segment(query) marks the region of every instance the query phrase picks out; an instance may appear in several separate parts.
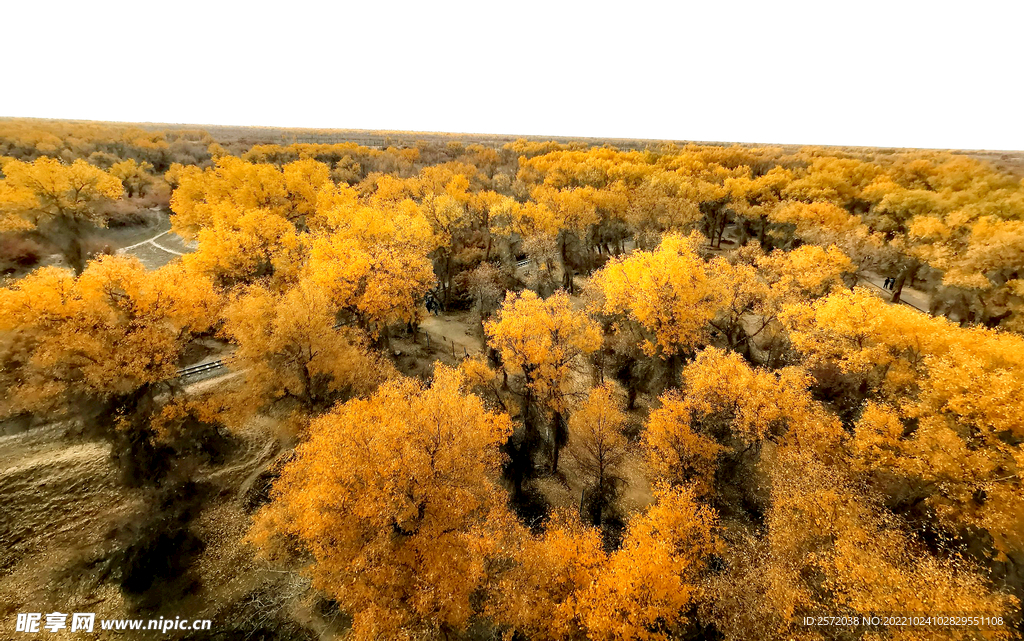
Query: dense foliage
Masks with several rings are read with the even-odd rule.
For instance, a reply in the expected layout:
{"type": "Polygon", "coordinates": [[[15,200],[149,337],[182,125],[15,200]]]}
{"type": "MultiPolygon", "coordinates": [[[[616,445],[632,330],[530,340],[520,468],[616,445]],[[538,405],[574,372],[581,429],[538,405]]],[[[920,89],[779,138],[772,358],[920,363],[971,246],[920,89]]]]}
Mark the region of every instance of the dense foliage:
{"type": "MultiPolygon", "coordinates": [[[[498,149],[459,143],[371,149],[354,143],[221,145],[202,132],[10,121],[0,126],[0,226],[59,238],[70,269],[42,267],[0,289],[0,356],[5,393],[0,411],[110,424],[114,443],[147,443],[121,453],[124,458],[151,452],[198,425],[243,426],[255,416],[272,416],[298,444],[247,538],[267,558],[307,569],[314,586],[352,616],[356,639],[454,635],[475,624],[533,639],[833,638],[839,631],[801,626],[803,616],[901,612],[997,615],[1018,626],[1024,562],[1024,182],[963,154],[734,146],[653,146],[642,152],[520,140],[498,149]],[[140,197],[157,182],[169,189],[172,228],[199,248],[163,269],[147,271],[131,257],[88,258],[77,245],[83,225],[103,224],[101,201],[140,197]],[[427,297],[444,311],[476,308],[487,352],[417,379],[400,375],[388,339],[416,332],[427,297]],[[232,377],[198,395],[172,382],[188,348],[213,337],[230,345],[232,377]],[[563,449],[586,489],[581,504],[532,513],[538,478],[564,474],[563,449]],[[622,507],[630,465],[648,476],[654,498],[642,509],[622,507]],[[928,301],[927,312],[898,304],[910,289],[928,301]],[[892,294],[860,284],[893,278],[892,294]]],[[[949,630],[914,630],[915,638],[945,638],[949,630]]],[[[1011,638],[1009,626],[985,637],[1011,638]]],[[[869,638],[902,636],[890,628],[869,638]]]]}

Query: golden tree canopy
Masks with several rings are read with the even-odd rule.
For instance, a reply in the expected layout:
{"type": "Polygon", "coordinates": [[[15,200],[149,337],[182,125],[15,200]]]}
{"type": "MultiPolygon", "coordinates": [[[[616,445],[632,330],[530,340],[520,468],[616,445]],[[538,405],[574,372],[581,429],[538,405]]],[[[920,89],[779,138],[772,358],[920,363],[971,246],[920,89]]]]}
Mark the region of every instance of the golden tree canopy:
{"type": "Polygon", "coordinates": [[[565,406],[565,396],[573,383],[571,374],[578,365],[578,358],[597,349],[601,343],[600,327],[585,314],[575,309],[568,295],[561,291],[544,300],[531,291],[527,290],[519,294],[510,293],[495,317],[484,325],[489,345],[500,352],[503,362],[509,367],[523,371],[532,394],[554,410],[561,411],[565,406]]]}
{"type": "Polygon", "coordinates": [[[656,250],[649,252],[638,251],[625,258],[613,260],[593,277],[594,288],[601,294],[595,312],[620,320],[634,323],[643,331],[642,349],[650,356],[668,357],[683,352],[692,352],[706,341],[707,327],[717,312],[720,294],[713,286],[705,264],[696,251],[700,236],[667,235],[656,250]]]}
{"type": "Polygon", "coordinates": [[[180,264],[172,264],[150,273],[135,258],[103,257],[91,263],[79,278],[66,270],[51,267],[37,270],[8,289],[0,290],[0,332],[6,336],[4,378],[11,376],[3,403],[5,411],[48,410],[82,397],[103,399],[129,393],[141,387],[174,377],[185,346],[195,335],[209,330],[217,321],[221,302],[210,281],[187,274],[180,264]]]}
{"type": "Polygon", "coordinates": [[[513,430],[508,417],[487,412],[479,398],[466,394],[460,372],[439,366],[429,388],[408,378],[389,382],[368,399],[350,401],[311,424],[309,441],[299,446],[294,461],[286,466],[274,490],[276,500],[258,514],[251,539],[268,554],[275,550],[278,538],[311,554],[314,586],[338,601],[342,609],[354,615],[353,631],[357,639],[413,638],[418,631],[463,629],[473,611],[471,596],[484,582],[487,559],[494,554],[494,540],[488,524],[502,520],[505,500],[492,481],[499,462],[498,446],[513,430]]]}

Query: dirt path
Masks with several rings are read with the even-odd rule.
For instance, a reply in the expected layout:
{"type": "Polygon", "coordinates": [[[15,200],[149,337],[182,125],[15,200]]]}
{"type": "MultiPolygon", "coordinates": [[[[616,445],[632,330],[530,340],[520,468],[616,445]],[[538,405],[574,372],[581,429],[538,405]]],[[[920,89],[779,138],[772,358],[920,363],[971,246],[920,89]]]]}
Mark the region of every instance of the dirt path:
{"type": "Polygon", "coordinates": [[[197,248],[197,243],[189,243],[170,230],[169,228],[140,242],[118,249],[116,253],[136,256],[148,269],[156,269],[187,253],[193,252],[197,248]]]}
{"type": "Polygon", "coordinates": [[[456,355],[463,358],[467,353],[471,356],[484,352],[484,342],[477,314],[474,310],[467,312],[455,312],[436,315],[429,314],[420,324],[420,329],[428,334],[433,344],[440,342],[447,345],[449,349],[454,345],[456,355]]]}
{"type": "MultiPolygon", "coordinates": [[[[930,297],[925,293],[905,285],[901,292],[900,302],[925,313],[929,313],[930,303],[930,297]]],[[[892,291],[883,288],[885,277],[872,272],[862,272],[859,278],[860,281],[870,284],[877,292],[886,296],[887,300],[891,299],[892,291]]]]}
{"type": "Polygon", "coordinates": [[[153,208],[146,213],[151,222],[142,225],[99,229],[95,237],[113,248],[117,254],[136,256],[148,269],[156,269],[183,255],[195,251],[197,244],[186,241],[172,231],[168,210],[153,208]]]}

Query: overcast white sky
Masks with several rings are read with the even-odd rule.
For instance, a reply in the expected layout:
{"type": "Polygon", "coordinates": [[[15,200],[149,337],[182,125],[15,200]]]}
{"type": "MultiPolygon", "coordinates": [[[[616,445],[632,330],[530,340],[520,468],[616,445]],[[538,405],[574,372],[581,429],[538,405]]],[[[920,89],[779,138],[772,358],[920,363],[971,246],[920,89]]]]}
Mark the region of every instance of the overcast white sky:
{"type": "Polygon", "coordinates": [[[675,139],[688,140],[1024,150],[1024,127],[1021,123],[1024,2],[966,1],[740,1],[572,3],[509,0],[501,2],[274,2],[48,2],[44,0],[8,0],[0,10],[4,55],[0,80],[0,115],[128,121],[675,139]]]}

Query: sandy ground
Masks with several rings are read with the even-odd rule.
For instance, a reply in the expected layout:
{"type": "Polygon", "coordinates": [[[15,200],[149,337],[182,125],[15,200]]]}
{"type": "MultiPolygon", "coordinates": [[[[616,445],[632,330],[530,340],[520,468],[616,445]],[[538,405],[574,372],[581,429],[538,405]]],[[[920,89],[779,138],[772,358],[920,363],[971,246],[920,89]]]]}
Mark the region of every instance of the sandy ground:
{"type": "Polygon", "coordinates": [[[0,630],[10,630],[12,639],[16,613],[61,611],[112,612],[103,605],[120,599],[119,591],[108,586],[81,586],[62,579],[79,560],[86,557],[90,548],[102,544],[113,525],[126,518],[139,503],[119,487],[106,443],[68,437],[64,424],[53,424],[0,438],[0,561],[0,630]]]}
{"type": "MultiPolygon", "coordinates": [[[[224,465],[197,470],[196,477],[214,488],[214,492],[190,527],[206,544],[192,566],[198,582],[184,598],[137,613],[113,580],[98,581],[100,562],[114,549],[114,534],[140,518],[145,507],[143,491],[122,487],[105,441],[76,438],[61,423],[0,435],[0,639],[14,639],[18,612],[94,612],[98,618],[150,618],[183,616],[212,619],[217,639],[240,639],[260,628],[264,630],[249,638],[313,639],[322,633],[342,629],[311,607],[308,597],[308,581],[293,572],[277,572],[255,558],[253,549],[241,542],[251,520],[243,508],[243,497],[257,474],[278,455],[282,447],[268,421],[254,421],[251,426],[234,434],[238,444],[224,465]]],[[[84,635],[67,631],[39,633],[54,639],[82,639],[84,635]]],[[[133,638],[127,633],[98,632],[88,638],[115,639],[133,638]]],[[[182,632],[170,632],[160,638],[190,638],[182,632]]],[[[203,381],[206,388],[216,381],[203,381]]]]}
{"type": "Polygon", "coordinates": [[[450,349],[454,345],[456,354],[463,357],[467,355],[472,356],[483,352],[485,347],[482,330],[477,312],[471,310],[467,312],[459,312],[437,315],[427,314],[420,324],[421,330],[430,336],[432,345],[439,341],[450,349]]]}
{"type": "Polygon", "coordinates": [[[162,213],[159,223],[137,231],[129,238],[124,238],[125,242],[116,245],[118,254],[126,254],[136,256],[148,269],[156,269],[165,265],[178,257],[196,250],[197,245],[193,242],[188,242],[170,230],[169,218],[166,213],[162,213]]]}
{"type": "Polygon", "coordinates": [[[145,224],[126,226],[98,228],[89,235],[108,244],[115,249],[121,248],[141,242],[155,235],[170,230],[169,211],[155,207],[142,212],[149,221],[145,224]]]}

